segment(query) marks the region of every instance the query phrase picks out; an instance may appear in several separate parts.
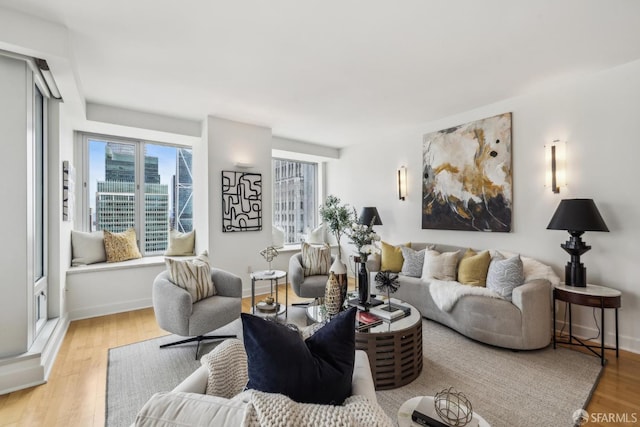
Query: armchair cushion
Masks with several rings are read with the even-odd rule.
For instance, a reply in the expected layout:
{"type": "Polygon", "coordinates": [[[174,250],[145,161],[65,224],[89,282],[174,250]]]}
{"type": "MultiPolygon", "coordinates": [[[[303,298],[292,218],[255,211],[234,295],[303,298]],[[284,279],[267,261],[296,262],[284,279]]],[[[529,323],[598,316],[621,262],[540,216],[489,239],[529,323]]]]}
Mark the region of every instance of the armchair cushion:
{"type": "Polygon", "coordinates": [[[302,243],[302,263],[304,270],[304,276],[323,275],[328,275],[331,264],[331,254],[329,245],[325,244],[321,246],[313,246],[307,243],[302,243]]]}
{"type": "Polygon", "coordinates": [[[351,385],[354,367],[355,349],[355,319],[356,309],[352,308],[340,314],[304,342],[299,333],[279,324],[246,314],[242,314],[244,343],[248,358],[248,369],[249,381],[246,388],[267,392],[284,394],[297,402],[327,404],[341,404],[351,393],[351,385]]]}
{"type": "Polygon", "coordinates": [[[188,291],[191,296],[194,303],[203,299],[216,295],[216,291],[211,276],[211,270],[207,251],[203,251],[202,253],[192,260],[179,260],[166,257],[165,261],[168,269],[171,282],[180,287],[188,291]]]}

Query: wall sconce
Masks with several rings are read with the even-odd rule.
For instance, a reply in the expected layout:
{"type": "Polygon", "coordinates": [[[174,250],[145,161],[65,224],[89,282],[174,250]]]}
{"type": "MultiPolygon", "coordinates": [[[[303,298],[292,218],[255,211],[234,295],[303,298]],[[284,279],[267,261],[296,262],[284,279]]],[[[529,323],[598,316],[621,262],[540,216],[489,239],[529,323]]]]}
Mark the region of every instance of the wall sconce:
{"type": "Polygon", "coordinates": [[[253,163],[245,162],[236,162],[235,161],[234,166],[241,169],[249,169],[254,167],[254,165],[253,163]]]}
{"type": "Polygon", "coordinates": [[[545,145],[545,187],[550,187],[553,193],[560,193],[560,187],[564,187],[567,185],[566,180],[566,144],[556,139],[551,144],[545,145]]]}
{"type": "Polygon", "coordinates": [[[407,193],[407,171],[405,166],[401,166],[397,171],[398,181],[398,192],[399,200],[404,201],[406,197],[407,193]]]}

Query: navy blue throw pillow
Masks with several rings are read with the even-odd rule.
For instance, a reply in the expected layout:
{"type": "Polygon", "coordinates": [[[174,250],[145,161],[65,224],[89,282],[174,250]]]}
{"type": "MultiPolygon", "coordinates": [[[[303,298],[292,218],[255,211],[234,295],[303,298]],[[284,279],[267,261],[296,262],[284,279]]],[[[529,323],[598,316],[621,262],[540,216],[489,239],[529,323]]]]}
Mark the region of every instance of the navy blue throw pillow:
{"type": "Polygon", "coordinates": [[[329,404],[340,405],[350,395],[355,355],[355,321],[356,309],[353,308],[339,314],[304,342],[298,333],[283,325],[248,314],[241,314],[243,325],[244,344],[248,358],[248,371],[249,381],[246,388],[267,392],[283,394],[295,401],[303,403],[329,404]]]}

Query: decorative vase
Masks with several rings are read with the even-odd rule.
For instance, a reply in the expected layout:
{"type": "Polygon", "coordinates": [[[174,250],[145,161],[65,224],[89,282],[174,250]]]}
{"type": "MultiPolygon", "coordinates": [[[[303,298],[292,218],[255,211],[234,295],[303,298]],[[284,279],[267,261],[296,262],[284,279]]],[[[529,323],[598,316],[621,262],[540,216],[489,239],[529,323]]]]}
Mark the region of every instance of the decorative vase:
{"type": "Polygon", "coordinates": [[[360,262],[360,265],[358,273],[358,282],[359,290],[358,288],[359,296],[359,304],[366,306],[368,302],[369,298],[369,275],[366,266],[366,261],[364,262],[360,262]]]}
{"type": "Polygon", "coordinates": [[[347,269],[345,264],[341,261],[340,257],[336,256],[336,257],[329,270],[334,273],[341,290],[341,294],[342,302],[344,302],[346,298],[348,284],[347,275],[347,269]]]}
{"type": "Polygon", "coordinates": [[[332,270],[326,284],[324,302],[327,313],[331,316],[335,315],[339,313],[341,309],[343,304],[343,300],[340,286],[333,271],[332,270]]]}

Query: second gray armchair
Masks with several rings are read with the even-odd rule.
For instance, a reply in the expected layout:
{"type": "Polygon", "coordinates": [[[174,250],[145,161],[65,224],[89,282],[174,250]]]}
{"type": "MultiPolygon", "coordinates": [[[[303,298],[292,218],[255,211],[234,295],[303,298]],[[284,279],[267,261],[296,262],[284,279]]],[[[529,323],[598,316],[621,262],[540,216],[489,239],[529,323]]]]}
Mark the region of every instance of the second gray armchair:
{"type": "MultiPolygon", "coordinates": [[[[323,298],[325,293],[325,288],[329,275],[317,275],[305,276],[302,261],[302,253],[298,253],[290,257],[288,277],[292,288],[296,295],[303,298],[323,298]]],[[[331,255],[331,261],[333,264],[335,257],[331,255]]]]}

